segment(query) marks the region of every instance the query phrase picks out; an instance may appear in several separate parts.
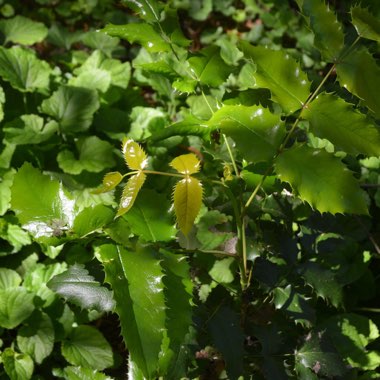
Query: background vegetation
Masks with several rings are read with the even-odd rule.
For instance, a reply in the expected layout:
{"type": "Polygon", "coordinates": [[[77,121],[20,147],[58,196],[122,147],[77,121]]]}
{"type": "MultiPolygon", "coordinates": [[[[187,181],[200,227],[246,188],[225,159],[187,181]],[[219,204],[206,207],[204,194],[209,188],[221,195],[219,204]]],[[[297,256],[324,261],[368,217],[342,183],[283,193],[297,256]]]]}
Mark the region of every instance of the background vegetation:
{"type": "Polygon", "coordinates": [[[93,0],[0,0],[0,378],[21,379],[181,379],[253,378],[258,379],[380,379],[379,317],[380,97],[379,43],[380,39],[380,2],[373,0],[354,1],[210,0],[129,1],[93,0]]]}

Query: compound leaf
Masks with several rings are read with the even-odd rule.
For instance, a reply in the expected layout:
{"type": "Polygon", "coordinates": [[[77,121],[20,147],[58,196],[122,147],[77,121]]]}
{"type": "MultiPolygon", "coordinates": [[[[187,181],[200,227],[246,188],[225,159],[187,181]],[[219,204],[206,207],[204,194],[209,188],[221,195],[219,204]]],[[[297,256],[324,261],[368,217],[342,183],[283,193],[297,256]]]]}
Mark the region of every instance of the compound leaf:
{"type": "Polygon", "coordinates": [[[122,146],[122,152],[127,165],[131,170],[141,170],[145,168],[147,164],[147,157],[145,152],[139,144],[130,139],[124,139],[122,146]]]}
{"type": "Polygon", "coordinates": [[[133,205],[140,190],[146,179],[146,175],[142,172],[140,172],[130,177],[127,183],[124,188],[121,198],[118,211],[116,216],[120,216],[128,212],[133,205]]]}
{"type": "Polygon", "coordinates": [[[240,46],[246,58],[251,59],[256,66],[256,71],[254,75],[257,88],[268,88],[271,92],[272,96],[272,100],[278,103],[286,113],[292,113],[301,108],[308,98],[310,91],[310,83],[306,75],[301,69],[300,65],[291,57],[283,51],[276,51],[260,46],[253,46],[247,42],[241,41],[240,46]]]}
{"type": "Polygon", "coordinates": [[[184,174],[189,175],[196,173],[200,170],[200,162],[198,158],[197,158],[195,154],[189,153],[191,154],[182,155],[175,158],[170,162],[170,166],[172,167],[180,173],[184,174]]]}
{"type": "Polygon", "coordinates": [[[280,179],[290,183],[292,187],[302,200],[306,201],[314,208],[320,212],[341,213],[368,214],[366,200],[364,192],[360,188],[358,182],[344,164],[336,157],[328,153],[324,150],[316,150],[303,145],[292,148],[279,155],[275,162],[275,169],[280,179]]]}
{"type": "Polygon", "coordinates": [[[361,8],[360,6],[355,6],[351,8],[351,14],[352,22],[356,29],[359,36],[380,42],[380,23],[379,19],[374,16],[374,15],[370,13],[368,9],[361,8]]]}
{"type": "Polygon", "coordinates": [[[119,172],[109,172],[104,176],[102,184],[99,188],[93,191],[94,194],[98,194],[110,191],[112,190],[122,181],[123,177],[121,173],[119,172]]]}
{"type": "Polygon", "coordinates": [[[314,101],[309,104],[308,108],[304,110],[303,115],[310,123],[310,130],[318,137],[327,139],[333,143],[337,148],[354,155],[361,153],[370,156],[380,156],[380,129],[375,126],[365,115],[356,110],[342,99],[336,96],[324,93],[318,96],[314,101]]]}

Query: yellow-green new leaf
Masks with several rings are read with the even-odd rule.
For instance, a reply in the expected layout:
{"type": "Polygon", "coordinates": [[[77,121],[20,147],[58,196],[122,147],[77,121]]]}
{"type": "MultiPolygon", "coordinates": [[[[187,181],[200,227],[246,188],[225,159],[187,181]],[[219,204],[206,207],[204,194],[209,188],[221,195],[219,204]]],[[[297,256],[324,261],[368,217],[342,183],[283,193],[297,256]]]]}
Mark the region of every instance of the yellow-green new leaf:
{"type": "Polygon", "coordinates": [[[190,175],[196,173],[200,170],[200,162],[199,160],[194,154],[190,153],[191,154],[182,155],[177,157],[171,161],[170,166],[172,167],[180,173],[183,174],[190,175]]]}
{"type": "Polygon", "coordinates": [[[122,146],[122,152],[124,156],[127,166],[132,170],[140,170],[144,169],[147,164],[147,157],[145,152],[138,143],[130,139],[124,139],[122,146]]]}
{"type": "Polygon", "coordinates": [[[122,181],[123,177],[120,172],[109,172],[104,176],[102,184],[99,188],[93,191],[94,194],[98,194],[110,191],[112,190],[122,181]]]}
{"type": "Polygon", "coordinates": [[[124,188],[121,198],[119,208],[116,217],[120,216],[128,212],[133,205],[138,194],[146,179],[146,176],[142,171],[131,177],[124,188]]]}
{"type": "Polygon", "coordinates": [[[174,203],[174,208],[179,228],[187,237],[192,227],[201,207],[202,197],[202,185],[198,179],[191,177],[186,177],[180,181],[175,185],[173,197],[174,203]]]}

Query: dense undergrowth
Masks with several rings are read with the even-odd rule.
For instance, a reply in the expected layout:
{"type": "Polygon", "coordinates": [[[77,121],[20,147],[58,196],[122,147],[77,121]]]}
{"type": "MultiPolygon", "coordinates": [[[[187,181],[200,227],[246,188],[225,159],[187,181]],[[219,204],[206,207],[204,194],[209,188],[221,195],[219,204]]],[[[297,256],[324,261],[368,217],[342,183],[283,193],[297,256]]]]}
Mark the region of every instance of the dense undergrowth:
{"type": "Polygon", "coordinates": [[[196,379],[380,379],[379,312],[380,103],[379,90],[380,2],[367,0],[357,5],[354,1],[208,0],[133,1],[89,0],[0,0],[0,378],[21,379],[196,379]]]}

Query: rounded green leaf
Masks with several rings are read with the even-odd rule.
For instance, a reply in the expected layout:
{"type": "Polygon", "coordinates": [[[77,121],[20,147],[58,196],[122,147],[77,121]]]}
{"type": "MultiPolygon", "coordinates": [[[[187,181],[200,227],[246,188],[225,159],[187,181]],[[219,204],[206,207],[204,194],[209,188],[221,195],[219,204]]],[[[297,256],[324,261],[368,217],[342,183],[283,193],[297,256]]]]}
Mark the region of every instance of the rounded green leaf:
{"type": "Polygon", "coordinates": [[[290,183],[295,192],[302,200],[306,201],[314,208],[320,212],[364,214],[368,214],[366,199],[365,194],[360,188],[358,181],[354,178],[352,174],[339,159],[323,150],[316,150],[304,145],[294,147],[284,152],[278,156],[275,162],[275,170],[281,180],[290,183]]]}
{"type": "Polygon", "coordinates": [[[180,173],[184,174],[189,175],[199,172],[200,168],[200,162],[198,158],[197,158],[195,154],[189,153],[191,154],[182,155],[175,158],[170,162],[170,166],[172,167],[180,173]]]}
{"type": "Polygon", "coordinates": [[[201,183],[195,177],[186,177],[177,183],[174,188],[173,199],[175,212],[179,229],[180,229],[185,236],[187,236],[192,228],[195,220],[200,210],[202,201],[202,194],[203,192],[201,183]]]}
{"type": "Polygon", "coordinates": [[[84,209],[75,217],[73,225],[73,230],[77,235],[82,237],[97,230],[101,228],[112,221],[114,217],[114,211],[111,209],[101,204],[92,207],[88,207],[84,209]]]}
{"type": "Polygon", "coordinates": [[[122,146],[122,152],[127,165],[131,170],[141,170],[145,168],[147,164],[147,157],[145,152],[139,144],[130,139],[124,139],[122,146]]]}
{"type": "Polygon", "coordinates": [[[327,139],[334,144],[337,148],[354,155],[363,154],[370,156],[380,156],[380,129],[371,122],[365,115],[354,109],[352,105],[347,103],[342,99],[333,95],[324,93],[318,96],[314,101],[309,104],[308,108],[304,109],[302,116],[310,122],[310,129],[313,134],[320,138],[327,139]]]}
{"type": "Polygon", "coordinates": [[[32,378],[33,373],[34,369],[34,364],[32,359],[29,355],[25,354],[20,354],[16,352],[11,348],[7,347],[4,351],[1,356],[4,367],[6,373],[10,379],[24,380],[28,380],[32,378]]]}
{"type": "Polygon", "coordinates": [[[0,289],[3,290],[11,288],[14,288],[19,286],[22,280],[20,276],[16,271],[6,268],[0,268],[0,289]]]}
{"type": "Polygon", "coordinates": [[[102,370],[113,365],[113,356],[111,347],[102,334],[94,327],[82,325],[74,328],[67,338],[67,339],[62,342],[61,353],[69,363],[73,365],[94,368],[92,369],[102,370]]]}
{"type": "Polygon", "coordinates": [[[370,13],[368,9],[362,8],[359,6],[354,6],[351,10],[351,14],[352,22],[356,29],[359,36],[379,42],[380,42],[380,23],[379,19],[374,16],[374,15],[370,13]]]}

